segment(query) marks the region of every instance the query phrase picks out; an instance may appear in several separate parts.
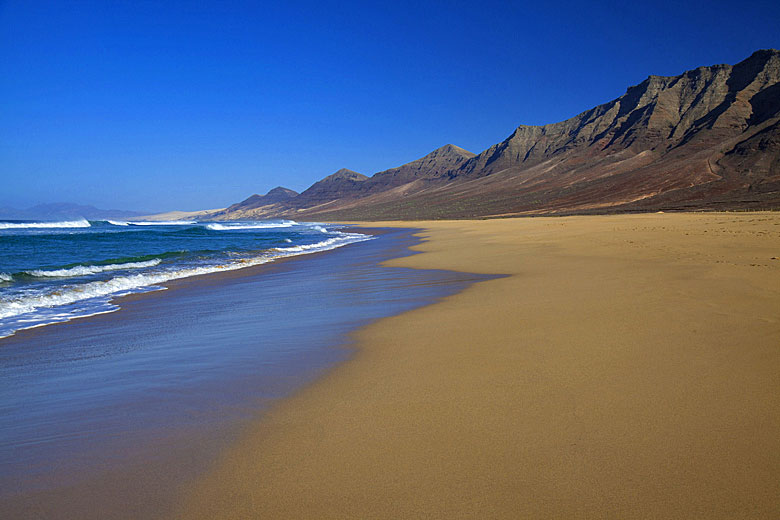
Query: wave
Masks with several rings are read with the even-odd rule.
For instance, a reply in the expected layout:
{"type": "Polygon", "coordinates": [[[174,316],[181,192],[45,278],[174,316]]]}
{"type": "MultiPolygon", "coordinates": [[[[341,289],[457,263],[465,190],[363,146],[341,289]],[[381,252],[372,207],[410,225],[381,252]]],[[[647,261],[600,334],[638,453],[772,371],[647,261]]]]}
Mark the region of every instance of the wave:
{"type": "Polygon", "coordinates": [[[13,276],[7,273],[0,272],[0,282],[9,282],[13,280],[13,276]]]}
{"type": "Polygon", "coordinates": [[[32,229],[63,228],[86,228],[92,225],[85,219],[79,219],[81,220],[71,221],[47,222],[0,222],[0,229],[32,229]]]}
{"type": "Polygon", "coordinates": [[[111,225],[126,226],[167,226],[188,225],[197,224],[197,222],[193,220],[176,220],[174,221],[108,221],[111,225]]]}
{"type": "Polygon", "coordinates": [[[285,221],[281,222],[268,222],[246,223],[225,224],[213,223],[206,225],[206,228],[211,230],[228,231],[236,230],[257,229],[288,228],[298,224],[294,221],[285,221]]]}
{"type": "Polygon", "coordinates": [[[279,248],[274,250],[283,253],[291,253],[314,252],[329,250],[349,243],[361,241],[372,238],[368,236],[356,233],[349,233],[335,232],[339,235],[316,243],[279,248]]]}
{"type": "MultiPolygon", "coordinates": [[[[35,313],[50,313],[52,307],[60,307],[90,300],[94,301],[103,298],[102,304],[110,305],[111,298],[135,292],[154,290],[160,284],[173,280],[211,273],[231,271],[267,263],[274,259],[329,250],[352,243],[372,239],[370,236],[352,233],[341,233],[337,236],[314,244],[275,249],[254,257],[240,259],[217,265],[191,267],[117,276],[108,280],[94,281],[59,287],[55,290],[44,294],[28,294],[4,301],[0,300],[0,319],[23,322],[23,326],[14,326],[13,331],[41,324],[35,313]],[[29,315],[25,316],[22,320],[20,315],[29,315]],[[13,319],[19,315],[18,321],[13,319]]],[[[4,331],[0,329],[0,337],[4,331]]]]}
{"type": "Polygon", "coordinates": [[[148,261],[98,265],[82,265],[69,268],[52,270],[35,270],[25,271],[26,274],[36,277],[61,277],[84,276],[108,271],[128,269],[139,269],[157,266],[162,261],[158,257],[148,261]]]}

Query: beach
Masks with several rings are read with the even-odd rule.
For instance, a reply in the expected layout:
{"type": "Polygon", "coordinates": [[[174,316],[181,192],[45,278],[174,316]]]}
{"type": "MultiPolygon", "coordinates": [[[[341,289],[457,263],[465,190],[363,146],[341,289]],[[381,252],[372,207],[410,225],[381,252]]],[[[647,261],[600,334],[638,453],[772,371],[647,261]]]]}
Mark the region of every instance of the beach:
{"type": "Polygon", "coordinates": [[[318,380],[276,403],[242,433],[209,470],[181,495],[175,518],[778,518],[780,505],[780,216],[776,213],[658,214],[453,221],[373,223],[369,225],[422,228],[419,254],[385,262],[387,266],[501,275],[472,285],[433,304],[379,320],[352,333],[355,353],[318,380]]]}
{"type": "Polygon", "coordinates": [[[329,251],[276,260],[257,266],[166,281],[167,290],[135,294],[112,300],[117,311],[24,330],[0,341],[0,518],[94,519],[159,518],[172,513],[182,488],[212,467],[219,454],[239,439],[245,426],[259,418],[273,403],[312,381],[351,355],[352,343],[347,333],[372,321],[431,303],[485,277],[453,272],[381,267],[383,260],[410,254],[407,247],[418,242],[407,230],[362,230],[375,238],[329,251]]]}

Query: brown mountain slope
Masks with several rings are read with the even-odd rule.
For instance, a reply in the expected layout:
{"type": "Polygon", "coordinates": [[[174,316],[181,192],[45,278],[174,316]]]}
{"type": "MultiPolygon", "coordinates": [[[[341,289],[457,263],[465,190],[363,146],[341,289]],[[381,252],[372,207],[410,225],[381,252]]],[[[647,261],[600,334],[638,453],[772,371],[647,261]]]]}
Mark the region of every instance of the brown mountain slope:
{"type": "Polygon", "coordinates": [[[257,212],[276,213],[287,210],[283,203],[299,195],[298,193],[292,190],[280,186],[274,188],[264,195],[254,194],[243,201],[232,205],[225,209],[209,215],[209,218],[222,219],[220,218],[237,219],[254,218],[257,212]]]}
{"type": "Polygon", "coordinates": [[[284,201],[283,205],[265,206],[256,205],[252,211],[246,212],[254,196],[241,203],[232,206],[214,217],[222,219],[288,217],[340,208],[348,204],[359,204],[368,197],[395,189],[407,190],[416,185],[415,180],[434,179],[463,164],[475,154],[454,145],[448,144],[433,151],[421,158],[401,166],[376,173],[371,178],[347,169],[342,169],[316,183],[296,197],[284,201]]]}
{"type": "Polygon", "coordinates": [[[562,122],[541,126],[520,126],[505,140],[472,157],[460,152],[460,161],[445,167],[430,165],[422,159],[325,195],[316,207],[300,204],[299,198],[291,199],[285,215],[301,218],[342,219],[454,218],[516,214],[573,213],[686,209],[780,208],[780,50],[761,50],[736,65],[703,66],[674,77],[651,76],[638,85],[629,88],[623,96],[562,122]]]}
{"type": "Polygon", "coordinates": [[[281,203],[298,195],[298,193],[292,190],[282,187],[276,187],[264,195],[255,194],[240,203],[232,205],[227,210],[242,209],[247,210],[270,204],[281,203]]]}
{"type": "Polygon", "coordinates": [[[464,149],[451,144],[448,144],[437,149],[421,158],[401,166],[377,173],[365,183],[363,193],[376,193],[420,179],[425,178],[437,177],[457,168],[476,155],[464,149]]]}
{"type": "Polygon", "coordinates": [[[343,168],[328,176],[314,184],[289,202],[297,209],[309,208],[321,210],[321,206],[340,199],[346,195],[358,190],[360,185],[366,181],[368,177],[348,169],[343,168]]]}

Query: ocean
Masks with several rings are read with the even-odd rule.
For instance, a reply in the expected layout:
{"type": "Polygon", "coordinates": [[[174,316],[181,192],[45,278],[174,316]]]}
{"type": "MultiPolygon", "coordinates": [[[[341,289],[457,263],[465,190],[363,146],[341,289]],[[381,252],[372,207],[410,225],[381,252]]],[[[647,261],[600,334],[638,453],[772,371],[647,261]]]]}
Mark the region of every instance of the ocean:
{"type": "Polygon", "coordinates": [[[202,274],[233,270],[266,263],[282,258],[332,249],[372,238],[368,235],[341,231],[338,227],[289,221],[235,222],[228,223],[188,221],[136,222],[108,220],[92,221],[82,220],[56,222],[0,221],[0,337],[9,336],[20,330],[118,310],[111,300],[119,296],[161,289],[161,283],[202,274]]]}
{"type": "Polygon", "coordinates": [[[76,221],[68,227],[5,227],[2,237],[3,306],[6,337],[0,339],[0,518],[148,518],[162,516],[176,503],[182,486],[203,471],[274,403],[315,380],[353,354],[350,332],[375,320],[430,304],[487,277],[468,273],[388,267],[387,259],[413,254],[408,248],[420,242],[409,229],[354,230],[333,225],[285,221],[244,223],[174,222],[147,225],[76,221]]]}

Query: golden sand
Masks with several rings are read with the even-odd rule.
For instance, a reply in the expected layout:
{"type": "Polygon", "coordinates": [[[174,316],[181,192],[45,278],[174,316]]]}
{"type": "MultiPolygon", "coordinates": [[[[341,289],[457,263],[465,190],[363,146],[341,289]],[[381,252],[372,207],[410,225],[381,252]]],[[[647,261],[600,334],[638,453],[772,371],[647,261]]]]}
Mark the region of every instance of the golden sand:
{"type": "Polygon", "coordinates": [[[357,332],[358,349],[353,359],[267,413],[181,501],[181,518],[779,518],[780,511],[780,214],[667,214],[410,223],[390,224],[424,228],[422,254],[391,261],[392,265],[510,275],[477,284],[436,304],[380,321],[357,332]]]}

